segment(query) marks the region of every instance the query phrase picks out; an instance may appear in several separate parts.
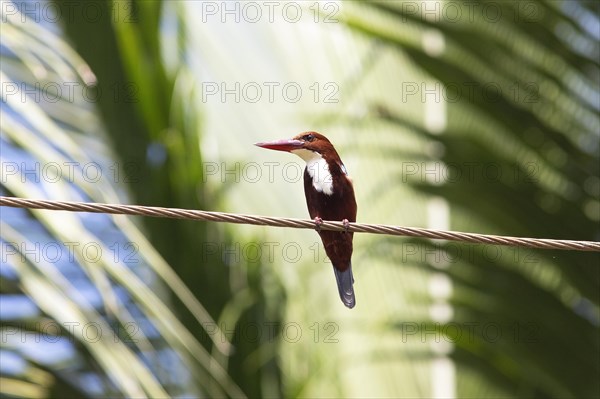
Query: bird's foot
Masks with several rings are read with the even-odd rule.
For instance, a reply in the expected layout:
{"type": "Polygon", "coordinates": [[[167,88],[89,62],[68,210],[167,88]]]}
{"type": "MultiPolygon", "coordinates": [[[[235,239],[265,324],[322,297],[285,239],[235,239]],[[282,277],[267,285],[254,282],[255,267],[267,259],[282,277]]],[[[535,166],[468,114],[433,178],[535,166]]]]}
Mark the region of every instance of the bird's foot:
{"type": "Polygon", "coordinates": [[[315,217],[314,220],[315,226],[315,230],[318,232],[320,232],[321,228],[321,226],[323,223],[323,219],[319,217],[315,217]]]}
{"type": "Polygon", "coordinates": [[[342,221],[345,231],[344,229],[344,233],[347,233],[350,226],[350,221],[349,223],[348,219],[343,219],[343,221],[342,221]]]}

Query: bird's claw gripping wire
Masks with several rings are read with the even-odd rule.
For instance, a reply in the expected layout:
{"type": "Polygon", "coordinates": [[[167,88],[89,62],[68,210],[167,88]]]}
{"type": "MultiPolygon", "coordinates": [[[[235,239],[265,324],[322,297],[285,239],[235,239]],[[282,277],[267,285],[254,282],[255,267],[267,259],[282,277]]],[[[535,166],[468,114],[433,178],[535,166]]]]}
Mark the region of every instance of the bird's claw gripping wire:
{"type": "Polygon", "coordinates": [[[317,217],[314,218],[315,228],[316,231],[319,232],[321,231],[321,226],[323,223],[323,219],[317,216],[317,217]]]}
{"type": "Polygon", "coordinates": [[[348,219],[343,219],[343,221],[342,221],[345,231],[344,229],[344,233],[347,233],[349,229],[350,225],[350,221],[349,223],[348,219]]]}

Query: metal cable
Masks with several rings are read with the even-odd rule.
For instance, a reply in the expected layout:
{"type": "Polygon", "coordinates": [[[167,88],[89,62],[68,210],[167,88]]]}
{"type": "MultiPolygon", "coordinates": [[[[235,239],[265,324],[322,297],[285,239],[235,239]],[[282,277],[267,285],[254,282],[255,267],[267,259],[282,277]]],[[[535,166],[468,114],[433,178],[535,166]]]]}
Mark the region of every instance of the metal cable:
{"type": "MultiPolygon", "coordinates": [[[[40,200],[0,196],[0,206],[4,206],[33,209],[58,210],[76,212],[86,212],[171,218],[269,226],[311,229],[316,227],[315,222],[311,220],[238,214],[173,208],[156,207],[133,205],[111,204],[40,200]]],[[[427,229],[421,228],[374,224],[350,223],[348,228],[349,232],[380,234],[448,240],[463,242],[547,249],[552,249],[600,252],[600,242],[512,237],[427,229]]],[[[337,221],[324,221],[319,227],[324,230],[345,231],[344,223],[337,221]]]]}

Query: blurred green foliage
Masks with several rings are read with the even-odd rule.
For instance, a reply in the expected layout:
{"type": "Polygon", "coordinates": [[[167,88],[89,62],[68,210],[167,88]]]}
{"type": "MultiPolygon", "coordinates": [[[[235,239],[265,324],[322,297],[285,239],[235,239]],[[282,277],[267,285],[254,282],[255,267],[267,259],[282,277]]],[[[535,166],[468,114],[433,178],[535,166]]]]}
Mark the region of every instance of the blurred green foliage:
{"type": "MultiPolygon", "coordinates": [[[[88,262],[80,255],[71,266],[84,276],[72,282],[22,250],[2,264],[0,290],[4,303],[20,298],[17,316],[3,308],[2,336],[40,332],[40,322],[98,322],[121,338],[112,345],[102,341],[99,347],[62,328],[56,335],[73,344],[65,361],[42,362],[23,345],[2,341],[0,393],[13,397],[197,396],[302,397],[316,394],[354,396],[356,392],[409,397],[430,397],[428,363],[434,355],[422,337],[435,330],[452,344],[449,356],[455,363],[457,397],[595,397],[599,395],[600,353],[600,256],[595,253],[532,250],[379,237],[357,242],[364,313],[357,307],[354,319],[337,318],[311,280],[305,291],[265,258],[231,257],[222,249],[267,239],[259,232],[245,235],[237,226],[162,219],[88,219],[82,215],[2,210],[2,244],[52,239],[64,242],[96,237],[95,241],[138,244],[139,265],[123,262],[88,262]],[[440,272],[452,281],[452,321],[435,323],[427,313],[432,301],[421,281],[440,272]],[[302,326],[309,343],[291,344],[277,328],[252,340],[240,328],[251,326],[280,326],[288,321],[302,326]],[[324,326],[343,327],[352,337],[334,348],[311,340],[324,326]],[[124,328],[130,320],[146,327],[134,345],[124,328]],[[93,306],[76,295],[83,286],[91,286],[93,306]],[[317,324],[309,294],[329,324],[317,324]],[[414,249],[412,261],[405,261],[407,248],[414,249]],[[127,376],[113,376],[115,366],[127,376]]],[[[437,13],[416,1],[334,2],[336,28],[353,39],[362,56],[360,72],[339,78],[344,96],[335,110],[302,117],[303,124],[352,131],[343,153],[381,163],[385,178],[363,170],[372,180],[360,188],[359,221],[366,213],[393,220],[400,199],[384,200],[397,187],[407,187],[414,194],[402,198],[403,213],[414,216],[424,199],[443,198],[451,207],[451,229],[518,236],[590,240],[600,240],[600,95],[598,27],[600,8],[597,2],[569,1],[442,2],[429,4],[437,13]],[[406,171],[408,166],[424,169],[425,164],[451,171],[440,183],[406,171]],[[427,125],[427,105],[443,102],[442,125],[427,125]],[[356,102],[367,105],[362,114],[354,112],[356,102]],[[408,70],[417,71],[423,78],[410,80],[408,70]]],[[[191,37],[190,24],[201,23],[184,2],[139,1],[93,2],[102,16],[90,24],[89,15],[71,12],[72,3],[55,2],[59,15],[71,15],[60,27],[22,19],[3,3],[2,83],[74,82],[91,87],[98,101],[64,98],[57,104],[15,101],[3,84],[2,162],[98,162],[105,171],[116,164],[119,175],[108,184],[88,185],[75,181],[57,188],[3,176],[2,195],[76,199],[213,210],[233,195],[225,185],[210,188],[204,175],[205,110],[197,108],[198,77],[191,60],[192,43],[229,43],[223,36],[191,37]]],[[[227,47],[223,70],[251,69],[254,61],[236,58],[237,47],[227,47]]],[[[268,111],[244,122],[248,131],[231,133],[236,139],[260,132],[270,116],[268,111]]],[[[253,187],[244,200],[267,203],[264,189],[253,187]]],[[[284,55],[283,43],[264,41],[265,49],[284,55]]],[[[331,16],[331,5],[322,5],[323,16],[331,16]]],[[[227,112],[220,119],[236,119],[227,112]]]]}

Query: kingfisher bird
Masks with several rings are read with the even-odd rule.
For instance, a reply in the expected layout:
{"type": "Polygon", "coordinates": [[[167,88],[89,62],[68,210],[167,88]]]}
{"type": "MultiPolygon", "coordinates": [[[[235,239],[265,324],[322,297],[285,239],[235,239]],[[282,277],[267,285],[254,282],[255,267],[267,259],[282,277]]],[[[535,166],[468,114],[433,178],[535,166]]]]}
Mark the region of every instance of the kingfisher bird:
{"type": "Polygon", "coordinates": [[[306,167],[304,171],[304,189],[309,215],[315,221],[316,229],[324,245],[326,253],[332,263],[340,297],[345,306],[352,309],[356,304],[353,286],[354,280],[352,270],[351,258],[353,250],[353,232],[327,231],[319,229],[324,220],[335,221],[342,221],[347,230],[350,222],[356,222],[357,206],[352,181],[345,167],[333,145],[325,136],[316,132],[304,132],[290,139],[256,143],[260,147],[274,150],[290,152],[302,158],[306,163],[306,167]]]}

